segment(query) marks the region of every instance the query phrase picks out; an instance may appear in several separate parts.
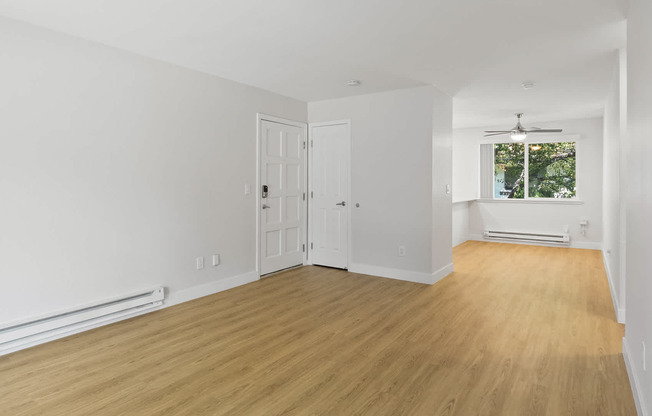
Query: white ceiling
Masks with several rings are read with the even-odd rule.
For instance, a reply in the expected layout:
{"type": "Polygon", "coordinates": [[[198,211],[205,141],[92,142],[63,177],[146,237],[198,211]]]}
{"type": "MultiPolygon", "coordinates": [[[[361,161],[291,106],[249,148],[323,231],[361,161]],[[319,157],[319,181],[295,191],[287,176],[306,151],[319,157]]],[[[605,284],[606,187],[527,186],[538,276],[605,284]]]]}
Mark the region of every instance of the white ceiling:
{"type": "Polygon", "coordinates": [[[111,0],[0,0],[0,14],[137,53],[241,82],[305,101],[312,101],[431,84],[454,97],[455,127],[494,125],[513,126],[515,112],[526,112],[524,123],[601,115],[616,58],[616,50],[625,45],[625,22],[620,0],[111,0]],[[522,90],[521,83],[526,80],[536,81],[537,87],[531,90],[522,90]],[[353,88],[343,86],[351,78],[360,79],[363,85],[353,88]]]}

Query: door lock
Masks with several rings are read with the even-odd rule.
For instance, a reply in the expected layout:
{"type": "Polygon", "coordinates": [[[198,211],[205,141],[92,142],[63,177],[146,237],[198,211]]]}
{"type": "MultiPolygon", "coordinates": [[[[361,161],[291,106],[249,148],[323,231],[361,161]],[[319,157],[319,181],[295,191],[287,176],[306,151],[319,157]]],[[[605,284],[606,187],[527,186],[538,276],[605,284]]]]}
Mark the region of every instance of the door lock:
{"type": "Polygon", "coordinates": [[[268,192],[269,190],[267,185],[262,185],[262,198],[267,198],[268,196],[268,192]]]}

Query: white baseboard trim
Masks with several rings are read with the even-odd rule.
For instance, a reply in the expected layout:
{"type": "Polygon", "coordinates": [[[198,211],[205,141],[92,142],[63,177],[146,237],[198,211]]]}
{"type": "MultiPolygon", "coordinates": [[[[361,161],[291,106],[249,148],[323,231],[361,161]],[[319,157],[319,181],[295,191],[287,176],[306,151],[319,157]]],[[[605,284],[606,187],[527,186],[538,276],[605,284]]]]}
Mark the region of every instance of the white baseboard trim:
{"type": "Polygon", "coordinates": [[[52,341],[89,330],[149,313],[161,309],[188,301],[216,293],[259,280],[258,273],[255,271],[250,272],[196,286],[175,292],[169,294],[162,306],[158,306],[140,309],[136,310],[132,313],[123,315],[116,317],[109,317],[96,319],[74,325],[51,334],[46,334],[39,336],[29,337],[14,343],[7,347],[0,349],[0,356],[52,341]]]}
{"type": "Polygon", "coordinates": [[[631,352],[627,338],[623,336],[623,355],[633,394],[638,415],[641,416],[648,416],[643,393],[641,390],[641,385],[638,378],[632,358],[631,352]]]}
{"type": "Polygon", "coordinates": [[[600,242],[582,242],[572,241],[571,239],[571,243],[570,247],[573,248],[583,249],[598,250],[602,250],[602,243],[600,242]]]}
{"type": "Polygon", "coordinates": [[[467,237],[462,239],[461,239],[453,243],[453,248],[469,240],[469,238],[467,237]]]}
{"type": "Polygon", "coordinates": [[[399,269],[389,268],[379,266],[360,264],[350,264],[348,270],[349,271],[355,273],[364,274],[400,280],[418,283],[429,284],[433,284],[432,275],[424,272],[419,272],[399,269]]]}
{"type": "Polygon", "coordinates": [[[255,271],[249,272],[234,276],[217,280],[178,291],[170,293],[168,297],[164,302],[165,307],[171,306],[199,298],[234,288],[246,284],[259,280],[259,274],[255,271]]]}
{"type": "Polygon", "coordinates": [[[449,264],[436,271],[432,273],[432,280],[433,284],[434,284],[441,280],[445,277],[454,272],[454,265],[453,263],[449,263],[449,264]]]}
{"type": "Polygon", "coordinates": [[[442,279],[453,271],[453,263],[450,264],[439,270],[433,273],[420,272],[398,269],[362,264],[350,264],[348,270],[350,272],[370,275],[400,280],[431,285],[442,279]]]}
{"type": "Polygon", "coordinates": [[[602,251],[604,265],[609,285],[612,301],[616,315],[618,323],[625,324],[625,309],[620,307],[614,284],[612,277],[611,269],[606,252],[602,251]]]}
{"type": "MultiPolygon", "coordinates": [[[[512,244],[531,245],[550,247],[561,247],[553,244],[542,244],[534,242],[514,241],[490,240],[483,238],[483,235],[479,234],[470,234],[468,240],[476,241],[493,242],[512,244]]],[[[585,249],[598,250],[602,250],[602,244],[599,242],[579,242],[571,240],[570,248],[585,249]]]]}

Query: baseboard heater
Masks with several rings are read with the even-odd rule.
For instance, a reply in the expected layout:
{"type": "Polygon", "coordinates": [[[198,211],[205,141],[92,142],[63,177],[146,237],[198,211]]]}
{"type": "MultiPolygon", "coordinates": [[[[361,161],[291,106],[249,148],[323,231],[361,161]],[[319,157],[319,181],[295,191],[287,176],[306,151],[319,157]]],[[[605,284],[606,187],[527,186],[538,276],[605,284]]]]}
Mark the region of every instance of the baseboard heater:
{"type": "Polygon", "coordinates": [[[570,238],[568,233],[555,234],[539,233],[529,233],[505,231],[487,230],[483,234],[485,239],[505,241],[523,242],[569,246],[570,244],[570,238]]]}
{"type": "Polygon", "coordinates": [[[164,287],[155,288],[138,292],[122,297],[109,299],[80,307],[21,321],[4,324],[0,324],[0,355],[15,351],[75,333],[142,313],[144,311],[162,305],[165,295],[164,287]]]}

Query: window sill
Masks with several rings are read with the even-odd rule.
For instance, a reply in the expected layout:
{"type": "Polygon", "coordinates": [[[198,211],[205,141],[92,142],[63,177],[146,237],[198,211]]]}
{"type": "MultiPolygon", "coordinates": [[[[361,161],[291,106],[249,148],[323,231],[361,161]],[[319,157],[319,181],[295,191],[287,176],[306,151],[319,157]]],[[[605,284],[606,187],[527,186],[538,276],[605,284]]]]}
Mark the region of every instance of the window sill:
{"type": "Polygon", "coordinates": [[[584,204],[584,201],[577,199],[514,199],[500,199],[482,198],[475,201],[482,203],[488,203],[511,204],[540,204],[563,205],[580,205],[584,204]]]}
{"type": "Polygon", "coordinates": [[[476,198],[468,198],[464,199],[454,199],[452,200],[452,204],[465,203],[476,201],[479,200],[476,198]]]}

